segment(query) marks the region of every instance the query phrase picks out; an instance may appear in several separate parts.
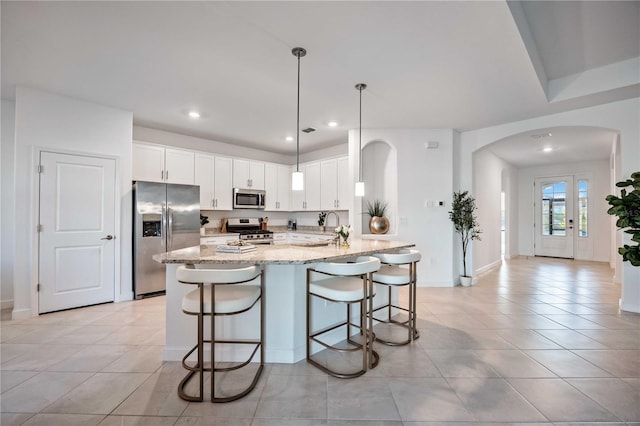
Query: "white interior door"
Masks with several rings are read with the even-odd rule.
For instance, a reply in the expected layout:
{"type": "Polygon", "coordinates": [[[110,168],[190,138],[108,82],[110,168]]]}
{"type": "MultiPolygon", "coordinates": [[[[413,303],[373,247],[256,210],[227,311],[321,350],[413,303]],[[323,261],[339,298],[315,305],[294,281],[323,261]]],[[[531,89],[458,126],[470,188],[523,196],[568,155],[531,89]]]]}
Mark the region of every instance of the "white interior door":
{"type": "Polygon", "coordinates": [[[99,303],[113,301],[115,285],[115,227],[116,189],[115,160],[95,157],[46,152],[40,154],[39,267],[39,313],[43,313],[99,303]]]}
{"type": "Polygon", "coordinates": [[[561,177],[541,178],[535,180],[535,191],[536,195],[535,210],[535,255],[568,258],[574,258],[574,219],[573,215],[574,205],[574,176],[562,176],[561,177]]]}

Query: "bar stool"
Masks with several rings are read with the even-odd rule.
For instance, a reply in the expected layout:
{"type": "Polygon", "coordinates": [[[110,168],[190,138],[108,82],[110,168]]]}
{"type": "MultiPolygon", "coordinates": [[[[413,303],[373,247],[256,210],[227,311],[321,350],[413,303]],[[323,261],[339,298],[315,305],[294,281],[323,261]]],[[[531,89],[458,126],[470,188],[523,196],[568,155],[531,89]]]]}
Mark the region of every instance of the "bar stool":
{"type": "Polygon", "coordinates": [[[372,333],[373,321],[372,317],[373,299],[372,273],[380,268],[380,260],[374,257],[365,256],[357,258],[355,263],[319,263],[315,267],[307,269],[307,314],[306,318],[307,334],[306,350],[307,354],[307,361],[328,374],[338,378],[350,378],[357,377],[365,373],[368,368],[373,368],[378,364],[379,356],[373,349],[373,343],[374,337],[372,333]],[[362,366],[359,370],[351,372],[339,372],[311,358],[311,342],[315,342],[335,352],[362,352],[362,366]],[[332,326],[316,331],[311,331],[312,305],[312,297],[317,297],[327,301],[346,304],[347,315],[346,320],[332,326]],[[324,334],[346,325],[348,348],[340,348],[322,341],[319,337],[324,334]],[[360,324],[353,324],[351,318],[351,306],[354,302],[360,304],[360,324]],[[359,343],[351,339],[351,330],[352,326],[360,330],[363,342],[359,343]],[[365,306],[368,300],[369,306],[365,306]]]}
{"type": "Polygon", "coordinates": [[[419,333],[416,327],[416,301],[417,263],[421,258],[421,254],[419,251],[410,249],[402,249],[396,253],[379,253],[372,255],[382,262],[381,268],[373,274],[373,282],[388,287],[388,303],[374,309],[374,313],[383,309],[387,309],[387,320],[379,319],[373,316],[374,321],[406,327],[408,330],[408,339],[401,341],[394,341],[386,340],[376,335],[376,340],[384,344],[392,346],[396,346],[409,344],[413,340],[419,338],[419,333]],[[409,301],[408,308],[404,308],[393,304],[391,299],[392,287],[409,286],[409,301]],[[399,321],[392,318],[392,309],[397,309],[407,312],[408,316],[407,321],[399,321]],[[401,266],[408,265],[408,268],[401,266]]]}
{"type": "Polygon", "coordinates": [[[236,400],[246,395],[254,389],[264,368],[264,283],[262,272],[258,266],[230,266],[220,265],[215,269],[194,269],[193,265],[183,265],[178,268],[176,274],[178,283],[193,284],[199,286],[182,297],[182,309],[185,314],[197,316],[197,344],[183,357],[182,366],[189,371],[179,384],[178,393],[180,398],[187,401],[203,401],[204,372],[211,372],[211,402],[227,402],[236,400]],[[251,310],[260,299],[260,337],[259,341],[244,339],[217,339],[215,329],[215,317],[236,315],[251,310]],[[240,392],[230,396],[216,397],[214,391],[215,373],[237,370],[249,364],[253,359],[260,348],[260,364],[249,386],[240,392]],[[253,351],[246,361],[234,362],[230,367],[216,367],[215,344],[254,345],[253,351]],[[199,393],[195,396],[187,394],[184,388],[197,373],[199,377],[199,393]],[[210,343],[210,368],[204,368],[204,343],[210,343]],[[210,316],[211,339],[204,339],[204,316],[210,316]],[[189,365],[187,358],[197,350],[197,362],[193,365],[189,365]],[[240,285],[254,280],[259,277],[260,285],[240,285]]]}

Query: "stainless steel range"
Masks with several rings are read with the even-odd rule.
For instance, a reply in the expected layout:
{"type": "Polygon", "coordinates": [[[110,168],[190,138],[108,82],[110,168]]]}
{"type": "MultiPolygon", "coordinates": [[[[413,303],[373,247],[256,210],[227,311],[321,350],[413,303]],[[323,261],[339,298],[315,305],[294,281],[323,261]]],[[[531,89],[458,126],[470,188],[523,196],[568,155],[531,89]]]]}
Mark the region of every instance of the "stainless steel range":
{"type": "Polygon", "coordinates": [[[273,244],[273,235],[272,231],[262,230],[261,227],[261,223],[259,218],[229,218],[227,224],[227,231],[240,234],[239,239],[244,240],[253,244],[273,244]]]}

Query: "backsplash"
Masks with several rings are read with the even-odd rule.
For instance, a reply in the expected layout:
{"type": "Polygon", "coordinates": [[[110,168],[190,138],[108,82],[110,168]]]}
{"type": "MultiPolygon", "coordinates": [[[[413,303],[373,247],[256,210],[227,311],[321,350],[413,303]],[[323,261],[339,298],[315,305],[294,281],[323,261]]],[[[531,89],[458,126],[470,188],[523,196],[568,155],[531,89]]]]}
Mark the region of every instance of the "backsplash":
{"type": "MultiPolygon", "coordinates": [[[[222,219],[231,217],[236,218],[241,217],[268,217],[268,227],[282,226],[286,227],[289,219],[296,219],[298,228],[307,226],[312,227],[318,227],[318,211],[308,212],[280,212],[256,210],[241,210],[225,211],[201,210],[201,214],[208,217],[209,223],[204,226],[207,228],[220,229],[222,219]]],[[[348,210],[335,212],[339,215],[341,224],[348,224],[348,210]]],[[[330,229],[336,226],[335,217],[331,215],[326,226],[330,229]]]]}

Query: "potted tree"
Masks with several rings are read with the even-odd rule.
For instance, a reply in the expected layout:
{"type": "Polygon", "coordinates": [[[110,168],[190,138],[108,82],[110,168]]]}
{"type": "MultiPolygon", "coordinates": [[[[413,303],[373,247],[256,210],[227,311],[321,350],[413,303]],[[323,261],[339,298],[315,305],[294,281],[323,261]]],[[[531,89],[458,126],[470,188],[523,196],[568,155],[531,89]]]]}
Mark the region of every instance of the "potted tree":
{"type": "Polygon", "coordinates": [[[481,231],[478,227],[477,218],[475,214],[476,206],[474,198],[468,194],[468,191],[453,193],[452,209],[449,213],[449,219],[453,222],[455,231],[460,234],[462,247],[463,274],[460,278],[462,285],[466,286],[470,285],[472,281],[472,277],[467,274],[466,261],[466,257],[469,244],[472,240],[480,240],[480,235],[481,231]]]}
{"type": "Polygon", "coordinates": [[[387,207],[387,203],[382,201],[376,198],[372,203],[367,200],[366,203],[366,214],[370,215],[369,227],[371,234],[385,234],[388,232],[390,224],[388,218],[385,217],[387,207]]]}
{"type": "Polygon", "coordinates": [[[640,267],[640,172],[635,172],[631,174],[631,178],[624,181],[617,182],[615,186],[622,188],[620,197],[613,195],[607,195],[606,200],[611,207],[607,211],[608,215],[617,216],[616,225],[619,229],[623,229],[624,232],[631,235],[631,242],[636,244],[626,244],[618,248],[618,252],[622,257],[623,261],[629,261],[633,266],[640,267]],[[627,192],[627,187],[632,187],[631,191],[627,192]]]}

